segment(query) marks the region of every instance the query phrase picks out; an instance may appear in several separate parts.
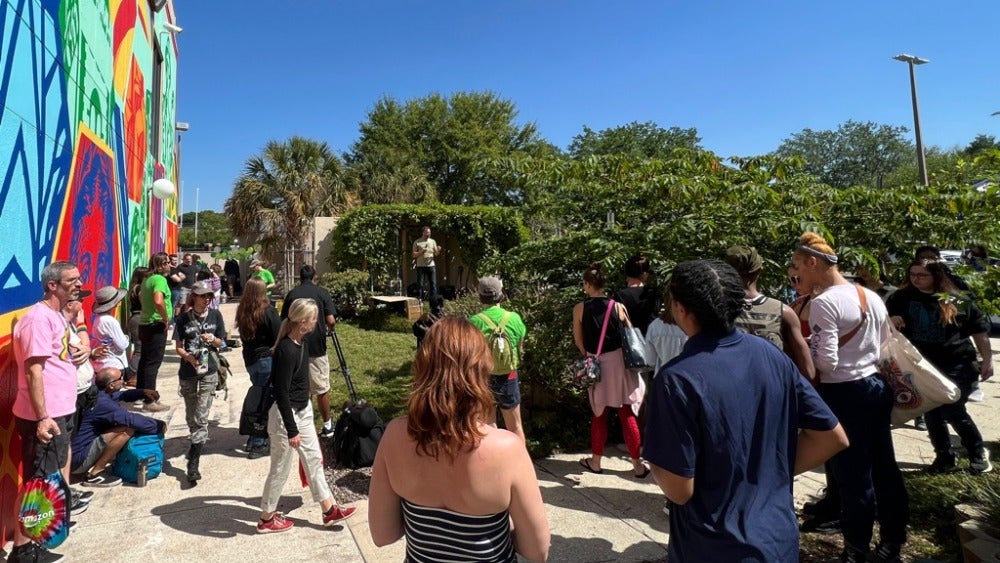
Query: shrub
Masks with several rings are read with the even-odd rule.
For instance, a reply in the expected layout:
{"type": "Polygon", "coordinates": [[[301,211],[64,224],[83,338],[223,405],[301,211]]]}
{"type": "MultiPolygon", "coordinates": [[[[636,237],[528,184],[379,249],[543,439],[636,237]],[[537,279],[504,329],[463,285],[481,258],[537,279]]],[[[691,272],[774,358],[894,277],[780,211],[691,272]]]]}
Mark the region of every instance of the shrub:
{"type": "Polygon", "coordinates": [[[345,317],[356,317],[372,293],[368,290],[369,277],[364,271],[349,269],[341,272],[335,272],[322,275],[319,281],[331,294],[340,316],[345,317]]]}

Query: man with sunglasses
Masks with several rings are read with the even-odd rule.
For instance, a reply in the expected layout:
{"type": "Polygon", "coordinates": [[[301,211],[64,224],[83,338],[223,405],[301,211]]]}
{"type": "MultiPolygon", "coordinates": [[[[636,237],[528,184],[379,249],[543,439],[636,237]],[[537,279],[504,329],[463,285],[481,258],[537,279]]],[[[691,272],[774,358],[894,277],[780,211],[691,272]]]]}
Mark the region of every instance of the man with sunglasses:
{"type": "Polygon", "coordinates": [[[96,402],[92,407],[80,413],[79,429],[72,441],[71,473],[82,476],[82,486],[106,488],[120,485],[123,479],[110,473],[106,468],[126,445],[133,435],[159,434],[165,432],[166,422],[124,409],[120,402],[130,403],[139,400],[157,401],[160,394],[155,390],[137,389],[122,391],[123,377],[120,369],[110,367],[99,370],[94,383],[98,391],[96,402]]]}
{"type": "MultiPolygon", "coordinates": [[[[44,292],[42,298],[17,320],[13,328],[13,347],[16,364],[17,392],[13,408],[16,428],[21,440],[22,478],[26,481],[36,476],[44,476],[61,470],[68,483],[70,437],[72,433],[77,394],[77,366],[89,361],[90,349],[86,344],[70,344],[70,332],[75,330],[62,313],[68,302],[80,298],[82,283],[80,270],[72,262],[56,261],[42,269],[41,281],[44,292]]],[[[49,552],[32,542],[15,527],[13,548],[8,561],[59,561],[63,556],[49,552]]]]}

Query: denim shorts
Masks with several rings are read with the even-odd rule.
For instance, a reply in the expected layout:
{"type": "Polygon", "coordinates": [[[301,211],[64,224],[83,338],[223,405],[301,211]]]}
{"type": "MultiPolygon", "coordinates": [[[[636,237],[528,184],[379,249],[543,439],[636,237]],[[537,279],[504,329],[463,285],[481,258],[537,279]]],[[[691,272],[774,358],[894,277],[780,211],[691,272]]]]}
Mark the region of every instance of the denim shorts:
{"type": "Polygon", "coordinates": [[[497,403],[501,409],[507,410],[512,409],[520,405],[521,401],[521,396],[519,388],[519,381],[515,371],[512,378],[511,375],[501,375],[491,376],[490,381],[490,386],[497,403]]]}

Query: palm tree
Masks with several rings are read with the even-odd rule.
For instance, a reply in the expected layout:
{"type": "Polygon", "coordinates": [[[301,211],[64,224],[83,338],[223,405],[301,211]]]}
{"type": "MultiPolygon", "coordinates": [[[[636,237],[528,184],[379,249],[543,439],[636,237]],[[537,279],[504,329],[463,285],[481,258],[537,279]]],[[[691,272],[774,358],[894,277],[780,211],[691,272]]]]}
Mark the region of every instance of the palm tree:
{"type": "Polygon", "coordinates": [[[246,243],[256,245],[265,258],[273,259],[287,247],[301,248],[309,231],[309,221],[316,216],[325,216],[344,211],[355,203],[355,198],[344,184],[345,169],[341,161],[324,142],[293,136],[287,142],[269,141],[260,155],[249,158],[240,177],[236,180],[232,196],[226,201],[224,210],[234,234],[246,243]]]}

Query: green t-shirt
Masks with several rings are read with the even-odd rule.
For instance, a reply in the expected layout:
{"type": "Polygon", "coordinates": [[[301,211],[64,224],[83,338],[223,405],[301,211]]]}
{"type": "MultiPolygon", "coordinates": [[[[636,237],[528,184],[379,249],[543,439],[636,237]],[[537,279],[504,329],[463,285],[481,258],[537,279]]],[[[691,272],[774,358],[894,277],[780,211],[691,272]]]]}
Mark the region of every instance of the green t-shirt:
{"type": "Polygon", "coordinates": [[[154,303],[154,293],[159,292],[163,294],[164,298],[164,306],[168,314],[172,311],[171,294],[167,280],[163,275],[157,274],[153,274],[146,279],[143,283],[140,295],[142,313],[140,323],[148,324],[164,320],[156,309],[154,303]]]}
{"type": "MultiPolygon", "coordinates": [[[[255,277],[260,279],[264,282],[265,286],[269,286],[275,282],[275,279],[273,275],[269,270],[265,269],[261,269],[259,272],[255,272],[251,277],[255,277]]],[[[267,295],[270,295],[271,291],[269,287],[266,291],[267,295]]]]}
{"type": "MultiPolygon", "coordinates": [[[[504,328],[504,330],[508,336],[514,348],[520,350],[520,344],[526,334],[526,328],[520,315],[515,312],[510,312],[510,315],[504,328]]],[[[498,305],[494,305],[481,312],[498,326],[507,311],[498,305]]],[[[481,330],[488,339],[492,333],[492,329],[480,318],[478,318],[478,313],[469,317],[468,321],[481,330]]]]}

